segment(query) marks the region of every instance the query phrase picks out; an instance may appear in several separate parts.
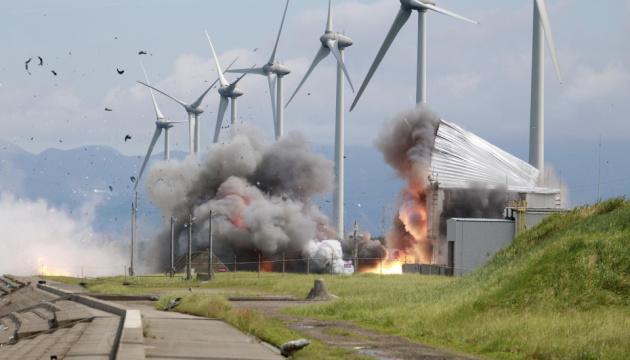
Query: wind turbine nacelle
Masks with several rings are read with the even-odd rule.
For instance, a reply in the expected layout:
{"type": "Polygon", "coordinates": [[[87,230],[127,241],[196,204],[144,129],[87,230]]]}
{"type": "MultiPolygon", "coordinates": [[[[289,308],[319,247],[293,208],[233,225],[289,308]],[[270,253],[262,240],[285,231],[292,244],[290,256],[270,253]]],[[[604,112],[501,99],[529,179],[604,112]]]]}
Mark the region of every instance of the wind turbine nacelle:
{"type": "Polygon", "coordinates": [[[319,38],[324,47],[328,47],[327,42],[330,40],[337,41],[338,43],[339,48],[342,49],[353,45],[353,40],[349,37],[336,32],[327,32],[319,38]]]}
{"type": "Polygon", "coordinates": [[[196,115],[199,115],[203,113],[205,111],[200,107],[193,108],[189,106],[187,109],[187,111],[196,115]]]}
{"type": "Polygon", "coordinates": [[[156,127],[163,129],[169,129],[175,126],[174,125],[174,124],[164,119],[165,120],[160,120],[156,121],[156,127]]]}
{"type": "MultiPolygon", "coordinates": [[[[428,10],[420,4],[419,5],[417,0],[400,0],[402,6],[407,8],[409,9],[413,9],[423,11],[428,10]]],[[[436,2],[433,0],[421,0],[422,3],[429,5],[436,5],[436,2]]]]}
{"type": "Polygon", "coordinates": [[[244,92],[235,86],[227,86],[219,89],[219,94],[224,97],[229,98],[236,98],[241,96],[244,95],[244,92]]]}
{"type": "Polygon", "coordinates": [[[271,73],[275,74],[279,76],[285,76],[289,74],[291,72],[289,68],[284,65],[277,63],[273,63],[275,64],[267,64],[263,67],[263,71],[268,74],[271,73]]]}

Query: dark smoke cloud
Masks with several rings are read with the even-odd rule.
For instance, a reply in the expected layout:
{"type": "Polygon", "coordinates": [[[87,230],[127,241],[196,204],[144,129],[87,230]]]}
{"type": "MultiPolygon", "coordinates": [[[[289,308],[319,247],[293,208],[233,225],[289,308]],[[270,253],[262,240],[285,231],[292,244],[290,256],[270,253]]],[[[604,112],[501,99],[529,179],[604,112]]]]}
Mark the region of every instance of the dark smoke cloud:
{"type": "Polygon", "coordinates": [[[499,219],[503,218],[503,211],[508,198],[508,193],[506,187],[494,188],[495,189],[484,188],[482,184],[475,184],[472,188],[462,189],[452,189],[445,192],[444,206],[440,223],[440,232],[446,235],[446,220],[452,218],[480,218],[499,219]]]}
{"type": "Polygon", "coordinates": [[[412,110],[405,111],[386,123],[374,144],[383,152],[384,160],[397,171],[400,177],[409,181],[423,178],[430,165],[431,153],[433,148],[438,125],[441,119],[426,106],[419,106],[412,110]]]}
{"type": "MultiPolygon", "coordinates": [[[[314,195],[326,193],[332,188],[333,174],[333,163],[321,156],[311,152],[305,138],[297,133],[292,133],[270,145],[266,144],[258,131],[249,127],[240,127],[232,133],[231,139],[225,143],[212,145],[201,162],[191,156],[182,162],[172,161],[159,163],[151,171],[147,180],[150,196],[166,218],[173,216],[179,219],[176,228],[180,249],[184,251],[187,235],[182,223],[191,212],[195,217],[194,236],[195,249],[207,248],[209,215],[213,212],[213,231],[217,254],[229,255],[230,261],[233,254],[244,260],[261,255],[270,260],[285,252],[304,257],[312,257],[311,270],[328,271],[331,265],[338,270],[343,267],[341,245],[335,238],[334,231],[329,227],[327,217],[310,201],[314,195]]],[[[161,269],[165,268],[170,232],[168,228],[156,241],[153,253],[161,269]]]]}

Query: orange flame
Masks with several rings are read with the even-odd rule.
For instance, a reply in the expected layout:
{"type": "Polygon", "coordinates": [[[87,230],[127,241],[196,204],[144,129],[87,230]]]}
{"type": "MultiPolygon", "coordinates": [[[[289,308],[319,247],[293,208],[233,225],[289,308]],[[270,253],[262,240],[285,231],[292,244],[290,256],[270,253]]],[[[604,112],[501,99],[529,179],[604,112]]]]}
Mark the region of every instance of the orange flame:
{"type": "Polygon", "coordinates": [[[273,270],[273,261],[267,260],[263,258],[260,264],[260,271],[263,272],[272,272],[273,270]]]}
{"type": "Polygon", "coordinates": [[[428,238],[428,213],[426,203],[426,197],[424,185],[416,181],[409,184],[401,193],[402,201],[398,211],[395,227],[386,237],[387,253],[387,257],[376,265],[370,268],[361,269],[360,272],[384,274],[402,274],[402,265],[409,260],[424,263],[431,263],[432,251],[432,246],[428,238]]]}

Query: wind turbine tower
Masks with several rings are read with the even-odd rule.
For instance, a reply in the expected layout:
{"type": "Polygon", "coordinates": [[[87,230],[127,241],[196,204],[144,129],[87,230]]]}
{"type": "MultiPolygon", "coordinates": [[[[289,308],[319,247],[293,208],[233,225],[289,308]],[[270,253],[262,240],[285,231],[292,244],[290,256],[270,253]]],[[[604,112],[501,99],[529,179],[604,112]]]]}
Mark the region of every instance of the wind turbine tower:
{"type": "Polygon", "coordinates": [[[276,140],[283,136],[284,120],[283,78],[290,73],[290,69],[276,60],[277,51],[287,12],[290,0],[287,0],[285,7],[284,12],[272,54],[268,62],[262,68],[242,69],[237,69],[226,71],[233,73],[247,73],[261,75],[266,77],[268,82],[272,108],[274,125],[274,132],[276,140]],[[274,92],[276,93],[274,97],[274,92]]]}
{"type": "Polygon", "coordinates": [[[530,129],[529,158],[529,163],[540,171],[541,180],[545,177],[544,151],[544,44],[546,39],[551,53],[552,59],[558,79],[562,83],[560,68],[557,56],[555,44],[551,28],[546,5],[544,0],[534,0],[533,21],[532,73],[531,90],[530,129]]]}
{"type": "Polygon", "coordinates": [[[352,104],[350,111],[354,109],[370,81],[390,47],[399,32],[408,20],[414,10],[418,12],[418,28],[417,61],[416,96],[416,103],[427,103],[427,48],[426,15],[429,10],[472,23],[479,24],[477,22],[437,6],[434,0],[400,0],[401,5],[392,25],[367,74],[352,104]]]}
{"type": "Polygon", "coordinates": [[[332,0],[329,0],[328,13],[328,17],[325,32],[320,38],[321,45],[311,65],[286,105],[287,107],[299,91],[305,82],[318,64],[331,53],[336,58],[337,64],[336,97],[335,153],[335,170],[336,180],[333,203],[333,217],[336,229],[339,239],[344,239],[344,167],[345,149],[344,140],[345,116],[344,79],[345,77],[354,92],[354,88],[347,69],[344,62],[344,49],[352,45],[353,43],[352,39],[345,35],[334,31],[333,27],[332,10],[332,0]]]}

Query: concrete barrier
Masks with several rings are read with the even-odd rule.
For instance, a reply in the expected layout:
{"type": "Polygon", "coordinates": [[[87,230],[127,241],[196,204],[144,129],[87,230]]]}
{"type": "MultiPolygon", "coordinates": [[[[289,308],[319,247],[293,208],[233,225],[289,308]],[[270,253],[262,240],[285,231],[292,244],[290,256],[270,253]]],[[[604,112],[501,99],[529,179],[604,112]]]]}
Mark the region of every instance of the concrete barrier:
{"type": "Polygon", "coordinates": [[[119,359],[124,360],[130,360],[145,359],[144,344],[142,319],[138,310],[127,310],[114,304],[81,294],[76,294],[68,292],[48,284],[37,284],[38,288],[61,297],[67,297],[71,300],[89,307],[114,314],[120,317],[119,324],[110,356],[111,360],[119,359]]]}

